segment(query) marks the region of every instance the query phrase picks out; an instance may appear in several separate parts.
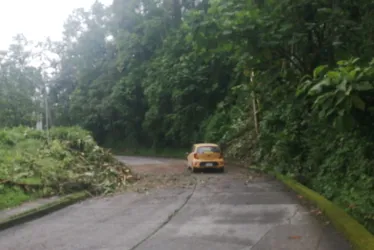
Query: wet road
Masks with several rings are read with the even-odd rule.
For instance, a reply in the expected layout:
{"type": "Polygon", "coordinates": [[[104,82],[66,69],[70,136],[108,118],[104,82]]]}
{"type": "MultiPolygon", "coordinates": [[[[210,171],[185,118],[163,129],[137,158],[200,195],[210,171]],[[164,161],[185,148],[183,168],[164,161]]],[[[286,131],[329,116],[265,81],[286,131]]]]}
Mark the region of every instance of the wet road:
{"type": "Polygon", "coordinates": [[[184,170],[184,162],[176,160],[124,157],[119,158],[132,166],[134,170],[149,176],[167,176],[169,172],[173,174],[173,186],[149,189],[145,193],[129,192],[109,197],[91,199],[71,206],[34,221],[0,232],[0,250],[40,250],[44,249],[59,250],[210,250],[266,250],[270,249],[299,250],[343,250],[350,249],[347,242],[330,226],[323,225],[312,216],[308,210],[299,204],[299,200],[281,184],[275,180],[258,176],[252,176],[242,169],[228,166],[226,174],[187,174],[184,170]],[[178,178],[185,182],[187,178],[189,185],[179,185],[178,178]]]}

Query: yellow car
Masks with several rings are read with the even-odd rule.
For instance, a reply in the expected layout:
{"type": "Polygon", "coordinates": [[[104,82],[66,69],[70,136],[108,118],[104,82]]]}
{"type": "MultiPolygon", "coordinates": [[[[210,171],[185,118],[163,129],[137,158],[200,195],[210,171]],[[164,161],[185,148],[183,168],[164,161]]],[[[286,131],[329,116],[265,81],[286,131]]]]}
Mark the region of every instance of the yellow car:
{"type": "Polygon", "coordinates": [[[223,155],[220,148],[217,144],[207,143],[200,143],[198,144],[194,144],[190,153],[186,153],[187,157],[187,164],[188,168],[194,172],[198,172],[196,171],[210,168],[208,169],[216,169],[220,171],[220,172],[224,172],[224,160],[223,155]]]}

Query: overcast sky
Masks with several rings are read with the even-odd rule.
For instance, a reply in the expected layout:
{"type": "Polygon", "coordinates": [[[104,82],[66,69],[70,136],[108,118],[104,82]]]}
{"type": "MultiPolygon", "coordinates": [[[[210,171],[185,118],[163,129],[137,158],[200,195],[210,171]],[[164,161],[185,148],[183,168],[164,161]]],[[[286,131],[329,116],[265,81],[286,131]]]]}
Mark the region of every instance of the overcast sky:
{"type": "MultiPolygon", "coordinates": [[[[82,7],[85,8],[89,8],[96,0],[1,0],[0,5],[0,50],[7,49],[9,44],[12,42],[12,37],[19,33],[23,33],[27,39],[34,41],[42,41],[49,36],[53,40],[60,40],[62,36],[63,25],[68,16],[74,9],[82,7]]],[[[112,3],[112,0],[99,0],[103,3],[108,5],[112,3]]]]}

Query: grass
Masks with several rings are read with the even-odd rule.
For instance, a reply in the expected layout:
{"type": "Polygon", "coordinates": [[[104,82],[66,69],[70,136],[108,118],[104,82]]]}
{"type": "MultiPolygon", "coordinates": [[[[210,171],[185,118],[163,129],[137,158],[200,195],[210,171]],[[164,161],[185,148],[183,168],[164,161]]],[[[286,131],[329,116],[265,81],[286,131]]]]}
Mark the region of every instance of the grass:
{"type": "MultiPolygon", "coordinates": [[[[0,210],[4,209],[9,208],[15,207],[25,202],[29,201],[34,200],[43,196],[41,192],[35,192],[27,193],[19,187],[15,186],[10,187],[4,185],[0,185],[0,210]]],[[[23,178],[18,181],[29,185],[36,185],[40,184],[41,180],[38,178],[23,178]]]]}
{"type": "Polygon", "coordinates": [[[0,189],[0,210],[17,206],[27,201],[33,200],[33,199],[37,198],[37,197],[33,195],[27,194],[21,189],[17,187],[4,187],[0,189]]]}
{"type": "Polygon", "coordinates": [[[185,153],[189,151],[189,149],[181,149],[163,148],[159,149],[145,148],[139,148],[133,149],[129,148],[127,149],[123,149],[116,148],[110,150],[115,154],[129,156],[144,156],[153,157],[172,158],[185,159],[186,157],[185,153]]]}
{"type": "MultiPolygon", "coordinates": [[[[22,140],[17,137],[18,142],[14,145],[8,145],[2,141],[0,151],[0,164],[4,164],[3,166],[13,162],[17,161],[22,158],[24,154],[36,155],[39,147],[35,145],[40,145],[40,141],[33,139],[22,140]]],[[[15,186],[8,186],[0,183],[0,210],[15,207],[25,202],[33,200],[39,197],[39,193],[27,193],[19,187],[15,186]]],[[[18,182],[27,184],[31,185],[35,185],[40,184],[40,179],[35,177],[28,177],[26,178],[20,178],[18,182]]],[[[8,179],[8,171],[0,171],[0,179],[8,179]]],[[[13,133],[11,136],[15,136],[13,133]]],[[[10,138],[14,140],[16,138],[10,138]]]]}

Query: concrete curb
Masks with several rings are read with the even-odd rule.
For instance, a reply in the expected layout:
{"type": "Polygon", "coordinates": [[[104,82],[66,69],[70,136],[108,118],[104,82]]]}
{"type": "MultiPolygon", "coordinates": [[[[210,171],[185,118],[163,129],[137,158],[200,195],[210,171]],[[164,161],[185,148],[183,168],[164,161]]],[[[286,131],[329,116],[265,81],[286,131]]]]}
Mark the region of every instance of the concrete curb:
{"type": "Polygon", "coordinates": [[[355,250],[374,250],[374,236],[370,232],[365,229],[366,228],[353,218],[341,208],[335,205],[330,201],[325,198],[316,192],[306,187],[294,180],[285,176],[281,175],[277,173],[272,173],[275,177],[293,190],[312,202],[318,206],[330,220],[336,228],[338,230],[349,240],[355,250]]]}
{"type": "Polygon", "coordinates": [[[0,221],[0,231],[4,230],[17,225],[36,219],[53,212],[68,206],[85,199],[91,195],[84,191],[83,192],[79,192],[64,196],[57,200],[27,211],[10,217],[4,220],[0,221]]]}

